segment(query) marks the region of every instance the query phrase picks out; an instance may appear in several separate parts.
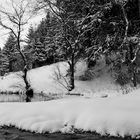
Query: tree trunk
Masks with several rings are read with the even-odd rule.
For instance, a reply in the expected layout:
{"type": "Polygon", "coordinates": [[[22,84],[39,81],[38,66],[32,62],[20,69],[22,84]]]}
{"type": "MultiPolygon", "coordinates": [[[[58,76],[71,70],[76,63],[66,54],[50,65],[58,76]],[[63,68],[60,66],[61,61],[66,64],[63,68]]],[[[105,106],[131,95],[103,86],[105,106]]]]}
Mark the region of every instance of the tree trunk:
{"type": "Polygon", "coordinates": [[[9,61],[9,72],[13,72],[13,61],[9,61]]]}
{"type": "Polygon", "coordinates": [[[27,90],[31,87],[30,86],[27,79],[27,73],[28,71],[26,66],[25,65],[23,72],[24,73],[23,78],[26,86],[25,87],[26,91],[27,90]]]}
{"type": "Polygon", "coordinates": [[[31,98],[33,97],[33,90],[29,87],[31,87],[27,79],[27,73],[28,71],[27,66],[27,62],[26,57],[22,51],[20,49],[20,41],[18,37],[17,42],[18,40],[18,46],[17,47],[19,48],[17,48],[22,58],[24,63],[23,75],[23,79],[25,83],[26,94],[25,92],[26,96],[26,100],[25,98],[26,102],[31,102],[31,98]]]}
{"type": "MultiPolygon", "coordinates": [[[[91,48],[92,44],[91,37],[92,34],[90,29],[86,34],[86,37],[89,39],[86,40],[87,48],[91,48]]],[[[90,67],[89,62],[90,64],[91,58],[92,57],[90,53],[89,52],[87,57],[89,58],[87,59],[88,69],[90,67]]],[[[90,15],[92,15],[90,9],[91,11],[91,7],[90,7],[86,9],[86,14],[87,16],[90,12],[90,15]]],[[[90,16],[87,20],[87,24],[89,24],[91,22],[91,18],[90,16]]]]}
{"type": "Polygon", "coordinates": [[[139,10],[139,19],[140,17],[140,0],[138,0],[138,4],[139,10]]]}
{"type": "Polygon", "coordinates": [[[72,91],[75,87],[74,73],[75,69],[74,71],[74,65],[75,67],[74,62],[74,54],[72,54],[71,63],[69,63],[70,69],[70,86],[69,91],[72,91]]]}
{"type": "Polygon", "coordinates": [[[133,73],[132,71],[133,75],[132,80],[134,87],[137,87],[137,81],[136,70],[136,66],[133,65],[132,68],[133,66],[133,73]]]}
{"type": "Polygon", "coordinates": [[[73,90],[75,88],[74,77],[74,67],[72,66],[71,74],[70,79],[71,77],[71,89],[69,90],[73,90]]]}
{"type": "Polygon", "coordinates": [[[133,75],[133,83],[134,87],[137,87],[137,83],[136,76],[136,72],[134,72],[133,75]]]}
{"type": "Polygon", "coordinates": [[[26,95],[26,100],[25,98],[26,102],[31,102],[31,98],[33,97],[33,90],[29,87],[31,87],[27,79],[27,73],[28,71],[27,66],[25,66],[23,71],[24,73],[23,78],[25,83],[26,95]]]}
{"type": "MultiPolygon", "coordinates": [[[[132,54],[133,50],[133,49],[131,45],[132,44],[129,44],[127,49],[129,57],[128,60],[129,58],[129,64],[130,62],[129,66],[131,67],[132,71],[132,81],[135,88],[137,86],[136,73],[136,66],[133,64],[131,62],[133,58],[133,52],[132,54]]],[[[129,22],[127,16],[127,15],[123,6],[121,4],[122,11],[124,18],[124,19],[126,23],[125,33],[123,43],[121,45],[122,47],[124,43],[128,41],[128,36],[129,22]]]]}
{"type": "Polygon", "coordinates": [[[130,65],[132,68],[131,67],[132,71],[132,81],[135,88],[137,86],[136,73],[136,67],[137,69],[135,62],[131,62],[133,59],[134,58],[133,49],[134,45],[133,47],[130,43],[129,46],[129,53],[128,51],[129,55],[129,60],[131,64],[130,65]]]}

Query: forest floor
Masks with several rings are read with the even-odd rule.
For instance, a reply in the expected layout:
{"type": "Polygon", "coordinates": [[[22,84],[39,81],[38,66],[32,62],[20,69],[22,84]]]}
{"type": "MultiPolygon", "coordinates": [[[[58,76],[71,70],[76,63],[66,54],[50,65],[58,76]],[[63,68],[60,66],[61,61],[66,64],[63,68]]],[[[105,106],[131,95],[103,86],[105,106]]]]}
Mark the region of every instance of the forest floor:
{"type": "Polygon", "coordinates": [[[131,138],[129,137],[124,138],[118,137],[101,136],[101,135],[94,133],[86,132],[88,133],[80,133],[68,134],[56,133],[48,134],[50,133],[42,134],[38,134],[25,131],[20,130],[14,127],[3,127],[1,128],[0,129],[0,140],[131,140],[131,138]]]}

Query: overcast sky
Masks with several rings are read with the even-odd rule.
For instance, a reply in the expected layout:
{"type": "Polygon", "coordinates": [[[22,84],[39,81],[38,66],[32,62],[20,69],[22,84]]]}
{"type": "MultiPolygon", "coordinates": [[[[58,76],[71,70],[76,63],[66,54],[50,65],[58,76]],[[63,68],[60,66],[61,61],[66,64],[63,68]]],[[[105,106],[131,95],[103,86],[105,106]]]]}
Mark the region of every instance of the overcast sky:
{"type": "MultiPolygon", "coordinates": [[[[35,26],[37,26],[42,19],[43,18],[46,16],[42,13],[41,13],[37,15],[32,18],[28,23],[28,26],[27,24],[24,30],[24,38],[27,33],[28,31],[28,27],[29,29],[30,25],[35,26]]],[[[3,47],[7,39],[8,35],[8,32],[10,31],[3,29],[0,25],[0,48],[4,48],[3,47]]],[[[11,6],[10,8],[10,4],[8,4],[9,0],[0,0],[0,6],[4,7],[6,9],[10,10],[11,6]]],[[[20,0],[16,0],[14,1],[18,1],[20,0]]]]}

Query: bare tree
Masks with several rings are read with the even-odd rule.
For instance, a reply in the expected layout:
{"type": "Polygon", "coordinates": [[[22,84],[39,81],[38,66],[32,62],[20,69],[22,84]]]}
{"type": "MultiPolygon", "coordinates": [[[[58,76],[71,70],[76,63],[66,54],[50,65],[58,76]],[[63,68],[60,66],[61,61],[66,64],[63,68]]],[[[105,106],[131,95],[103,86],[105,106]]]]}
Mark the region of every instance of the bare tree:
{"type": "MultiPolygon", "coordinates": [[[[80,54],[80,40],[82,35],[80,31],[81,26],[78,23],[78,16],[76,16],[72,9],[67,10],[63,7],[66,7],[62,4],[64,4],[62,0],[59,4],[59,1],[45,0],[36,0],[37,2],[37,6],[35,9],[36,11],[41,9],[43,8],[48,10],[57,17],[60,25],[60,28],[58,33],[55,37],[60,39],[56,39],[61,45],[59,48],[61,53],[63,54],[63,57],[60,59],[67,62],[69,66],[68,74],[69,76],[68,88],[66,88],[70,91],[74,89],[75,88],[74,75],[75,70],[75,66],[79,58],[80,54]],[[61,40],[61,44],[60,42],[61,40]]],[[[71,8],[75,8],[73,6],[76,6],[72,3],[69,4],[72,4],[71,8]]]]}
{"type": "MultiPolygon", "coordinates": [[[[122,51],[123,49],[123,45],[126,45],[127,46],[126,50],[127,49],[128,58],[129,64],[129,66],[132,72],[132,81],[135,88],[137,85],[137,80],[136,76],[137,70],[137,66],[136,62],[140,48],[139,39],[138,37],[133,37],[129,36],[128,38],[128,31],[130,27],[130,21],[128,20],[127,13],[125,7],[128,2],[128,0],[124,0],[122,1],[118,0],[114,1],[121,6],[122,13],[125,23],[125,29],[123,41],[121,44],[120,48],[121,48],[122,51]],[[133,46],[130,44],[133,43],[133,46]]],[[[140,3],[139,0],[138,3],[140,3]]]]}
{"type": "Polygon", "coordinates": [[[22,43],[24,43],[24,40],[22,38],[24,33],[25,27],[28,23],[28,22],[31,18],[33,14],[32,13],[30,8],[31,4],[31,0],[30,2],[26,0],[19,0],[18,2],[14,0],[8,0],[10,1],[6,4],[9,5],[5,8],[1,6],[0,9],[0,26],[7,30],[13,34],[16,40],[16,46],[15,46],[18,52],[21,56],[23,60],[24,65],[23,74],[23,79],[25,83],[26,95],[26,101],[30,101],[29,96],[33,96],[32,95],[28,95],[32,92],[30,88],[30,85],[27,79],[27,70],[28,72],[27,65],[27,60],[23,50],[24,49],[22,43]]]}
{"type": "Polygon", "coordinates": [[[63,74],[60,69],[59,65],[57,65],[54,71],[54,75],[53,79],[66,89],[68,92],[69,90],[69,83],[67,78],[67,74],[63,74]]]}

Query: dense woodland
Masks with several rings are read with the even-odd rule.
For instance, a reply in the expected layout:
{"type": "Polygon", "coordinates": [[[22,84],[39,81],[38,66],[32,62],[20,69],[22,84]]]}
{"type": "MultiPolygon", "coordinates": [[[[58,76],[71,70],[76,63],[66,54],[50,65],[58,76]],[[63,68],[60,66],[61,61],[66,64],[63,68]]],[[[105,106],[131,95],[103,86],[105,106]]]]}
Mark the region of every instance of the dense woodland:
{"type": "MultiPolygon", "coordinates": [[[[74,78],[75,64],[81,59],[87,62],[88,68],[94,67],[97,61],[101,56],[105,56],[106,65],[111,65],[113,70],[116,72],[116,80],[122,85],[132,82],[135,87],[139,81],[140,55],[140,0],[64,0],[56,0],[55,2],[50,0],[36,0],[37,4],[34,8],[34,11],[38,12],[41,9],[45,9],[46,17],[39,23],[37,27],[33,27],[31,24],[26,37],[25,44],[20,51],[17,48],[19,40],[15,35],[11,29],[9,35],[9,36],[2,50],[0,50],[0,74],[3,75],[10,72],[13,72],[25,69],[25,64],[26,66],[26,71],[30,69],[46,65],[49,65],[57,62],[64,61],[68,62],[69,67],[68,74],[70,78],[69,83],[69,90],[74,89],[74,78]],[[24,57],[26,58],[26,64],[24,62],[24,57]],[[23,58],[22,54],[24,54],[23,58]]],[[[28,82],[25,80],[27,84],[27,90],[29,87],[28,82]]],[[[26,80],[26,72],[24,77],[26,80]]],[[[2,23],[0,24],[4,27],[2,23]]]]}

